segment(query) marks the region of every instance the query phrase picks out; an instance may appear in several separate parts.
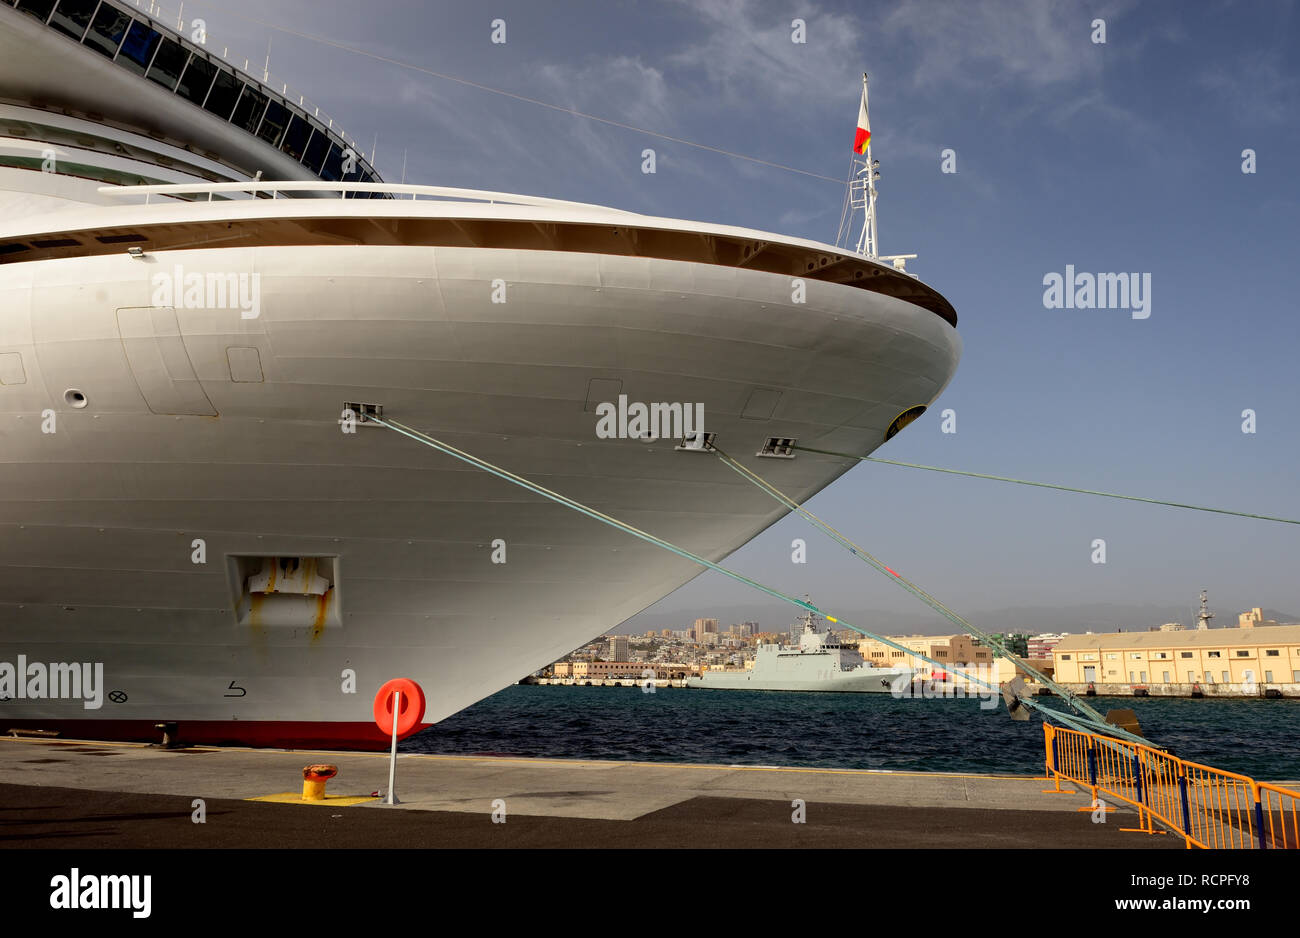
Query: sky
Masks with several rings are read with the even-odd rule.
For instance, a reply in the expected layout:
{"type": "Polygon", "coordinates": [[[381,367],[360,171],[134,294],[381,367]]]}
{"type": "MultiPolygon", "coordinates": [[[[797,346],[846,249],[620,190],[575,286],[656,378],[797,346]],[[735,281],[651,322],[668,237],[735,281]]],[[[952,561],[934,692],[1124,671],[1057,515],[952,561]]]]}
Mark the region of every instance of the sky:
{"type": "MultiPolygon", "coordinates": [[[[908,266],[956,307],[965,352],[953,382],[926,415],[877,451],[880,457],[1300,519],[1300,337],[1294,280],[1300,257],[1300,9],[1296,2],[993,0],[833,4],[754,0],[679,2],[342,2],[338,0],[188,0],[184,14],[207,19],[208,44],[260,63],[271,38],[271,75],[308,95],[369,151],[386,180],[410,182],[520,192],[833,241],[838,227],[864,70],[870,74],[873,157],[880,160],[880,252],[919,254],[908,266]],[[1046,308],[1044,277],[1074,270],[1150,274],[1150,316],[1136,320],[1127,309],[1046,308]],[[632,126],[630,130],[520,100],[522,96],[632,126]],[[648,131],[744,155],[746,160],[652,136],[648,131]],[[644,148],[656,150],[656,174],[640,172],[644,148]],[[493,19],[505,20],[505,43],[491,42],[493,19]],[[956,433],[941,432],[943,410],[955,412],[956,433]],[[803,20],[805,43],[792,42],[792,20],[803,20]],[[1244,410],[1255,411],[1255,433],[1243,433],[1244,410]],[[953,152],[956,172],[943,172],[944,150],[953,152]]],[[[1147,627],[1190,612],[1204,588],[1221,625],[1253,605],[1300,615],[1299,527],[864,463],[808,503],[890,565],[984,627],[1061,627],[1062,617],[1092,626],[1147,627]],[[1106,540],[1106,563],[1093,563],[1095,539],[1106,540]]],[[[731,555],[727,566],[829,608],[940,632],[930,610],[791,517],[731,555]],[[792,538],[808,540],[808,564],[790,564],[792,538]]],[[[708,572],[619,629],[680,628],[699,615],[788,626],[793,611],[708,572]]]]}

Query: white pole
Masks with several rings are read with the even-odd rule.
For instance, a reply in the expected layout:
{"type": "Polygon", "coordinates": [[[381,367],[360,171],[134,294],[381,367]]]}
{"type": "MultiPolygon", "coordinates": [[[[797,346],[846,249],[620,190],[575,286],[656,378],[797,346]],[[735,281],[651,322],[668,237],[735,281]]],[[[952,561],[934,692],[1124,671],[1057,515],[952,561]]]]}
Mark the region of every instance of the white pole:
{"type": "MultiPolygon", "coordinates": [[[[867,168],[868,202],[868,220],[870,227],[869,243],[867,247],[867,256],[874,258],[878,255],[876,206],[875,170],[871,154],[871,142],[868,138],[866,157],[867,168]]],[[[864,72],[863,81],[863,89],[864,99],[867,103],[869,115],[869,103],[867,99],[868,79],[864,72]]]]}
{"type": "Polygon", "coordinates": [[[388,793],[385,804],[395,805],[400,803],[395,794],[395,775],[398,733],[398,721],[401,697],[401,691],[397,689],[394,694],[392,741],[391,745],[388,793]]]}

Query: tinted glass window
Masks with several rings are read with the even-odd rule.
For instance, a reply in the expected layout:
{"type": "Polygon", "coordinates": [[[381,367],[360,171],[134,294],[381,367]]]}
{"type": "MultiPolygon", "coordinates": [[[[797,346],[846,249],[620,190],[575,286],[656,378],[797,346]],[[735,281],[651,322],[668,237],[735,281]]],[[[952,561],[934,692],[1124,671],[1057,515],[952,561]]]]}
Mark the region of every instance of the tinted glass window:
{"type": "Polygon", "coordinates": [[[319,173],[328,153],[330,142],[324,131],[320,127],[315,127],[312,139],[308,145],[306,153],[301,161],[304,167],[314,172],[319,173]]]}
{"type": "Polygon", "coordinates": [[[204,106],[209,111],[225,120],[229,120],[243,84],[228,70],[220,69],[204,106]]]}
{"type": "Polygon", "coordinates": [[[336,144],[331,144],[322,169],[320,173],[321,178],[327,181],[340,181],[343,174],[343,150],[336,144]]]}
{"type": "Polygon", "coordinates": [[[55,4],[55,0],[21,0],[18,7],[20,10],[38,18],[43,21],[47,19],[55,4]]]}
{"type": "Polygon", "coordinates": [[[280,147],[281,151],[292,157],[295,161],[300,161],[307,144],[311,131],[311,126],[301,116],[295,115],[280,147]]]}
{"type": "Polygon", "coordinates": [[[144,74],[162,38],[161,34],[136,20],[128,30],[117,59],[117,63],[137,75],[144,74]]]}
{"type": "Polygon", "coordinates": [[[171,91],[175,90],[179,78],[191,54],[177,42],[169,38],[163,38],[161,45],[153,60],[146,77],[171,91]]]}
{"type": "Polygon", "coordinates": [[[180,81],[177,90],[177,94],[201,106],[205,98],[217,71],[216,67],[208,61],[193,55],[180,81]]]}
{"type": "Polygon", "coordinates": [[[57,9],[49,24],[56,29],[80,41],[93,15],[98,4],[98,0],[61,0],[57,9]]]}
{"type": "Polygon", "coordinates": [[[94,18],[83,43],[110,58],[114,56],[132,19],[126,14],[106,4],[102,4],[94,18]]]}
{"type": "Polygon", "coordinates": [[[267,97],[249,85],[245,85],[242,94],[236,107],[232,122],[237,126],[251,133],[256,131],[267,106],[267,97]]]}
{"type": "Polygon", "coordinates": [[[277,101],[273,101],[268,104],[260,128],[256,131],[259,137],[274,147],[279,147],[284,134],[285,127],[289,122],[291,115],[287,108],[277,101]]]}

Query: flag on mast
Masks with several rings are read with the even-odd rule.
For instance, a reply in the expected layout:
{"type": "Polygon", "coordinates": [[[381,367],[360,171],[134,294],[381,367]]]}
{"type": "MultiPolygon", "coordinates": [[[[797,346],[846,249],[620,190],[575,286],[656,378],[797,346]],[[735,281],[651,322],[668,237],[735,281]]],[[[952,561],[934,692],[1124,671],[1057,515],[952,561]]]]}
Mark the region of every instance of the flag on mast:
{"type": "Polygon", "coordinates": [[[871,135],[867,106],[867,90],[865,80],[860,105],[860,109],[854,145],[854,151],[859,154],[865,154],[870,143],[871,135]]]}

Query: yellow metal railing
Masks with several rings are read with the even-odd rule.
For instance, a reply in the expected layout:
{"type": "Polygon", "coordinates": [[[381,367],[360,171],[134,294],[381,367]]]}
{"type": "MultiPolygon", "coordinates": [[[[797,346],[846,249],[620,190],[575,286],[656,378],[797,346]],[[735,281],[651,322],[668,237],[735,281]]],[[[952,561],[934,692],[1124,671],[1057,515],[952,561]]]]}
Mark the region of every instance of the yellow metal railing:
{"type": "Polygon", "coordinates": [[[1090,788],[1094,810],[1101,804],[1101,792],[1138,810],[1140,832],[1157,833],[1156,823],[1184,837],[1187,847],[1230,849],[1300,848],[1300,793],[1274,784],[1257,782],[1250,777],[1177,758],[1158,749],[1100,735],[1061,728],[1044,723],[1047,776],[1059,791],[1062,778],[1090,788]]]}
{"type": "Polygon", "coordinates": [[[1300,793],[1268,783],[1258,783],[1261,806],[1262,828],[1265,832],[1269,848],[1293,849],[1300,848],[1300,793]]]}

